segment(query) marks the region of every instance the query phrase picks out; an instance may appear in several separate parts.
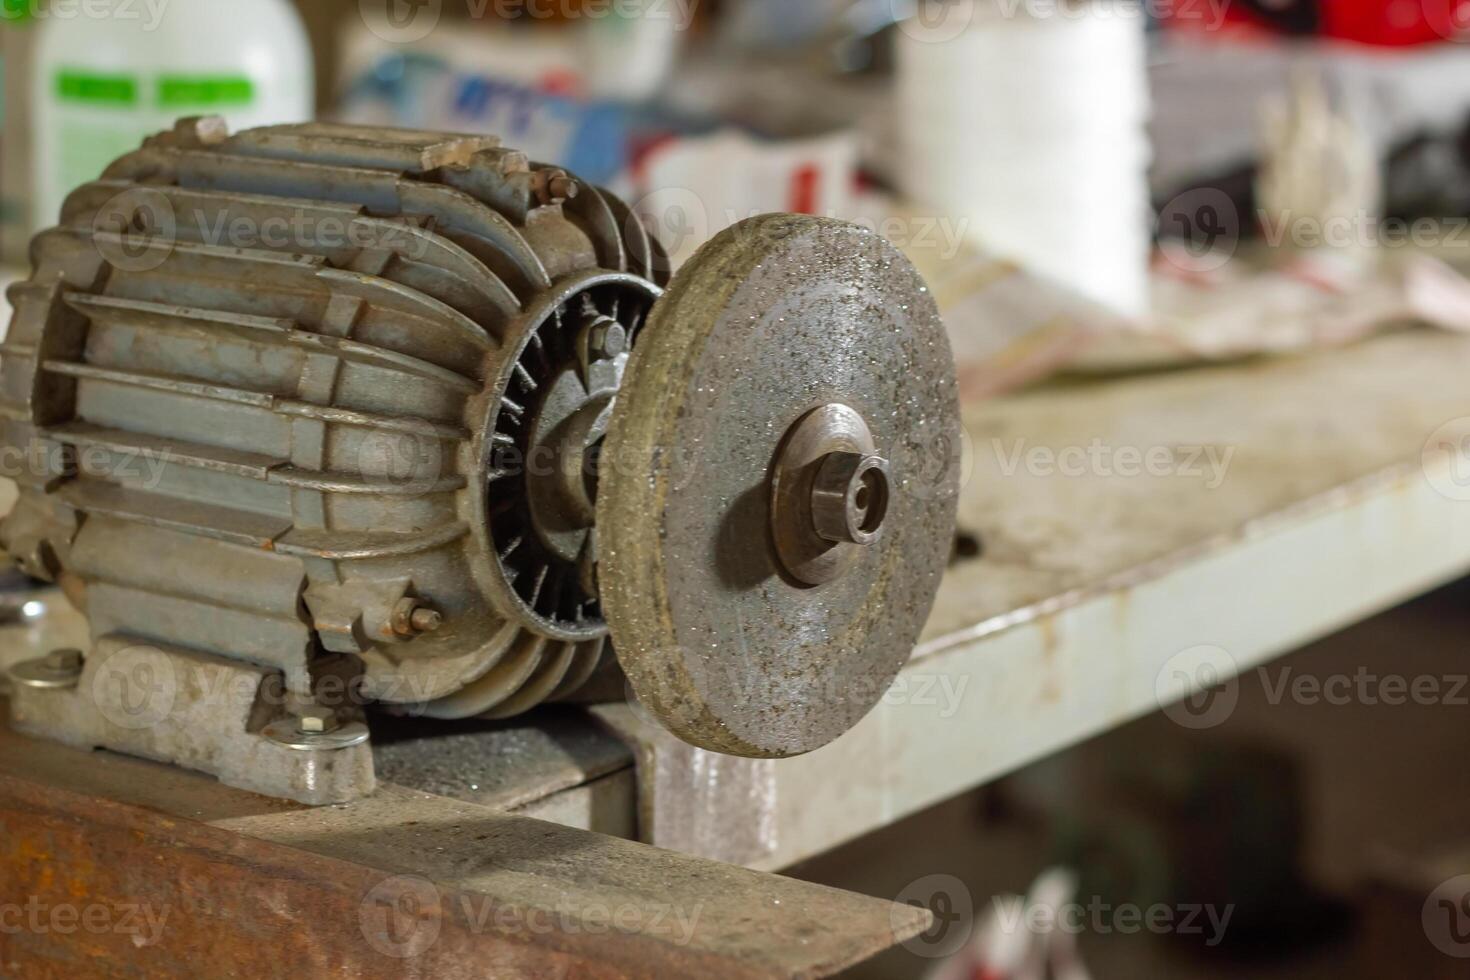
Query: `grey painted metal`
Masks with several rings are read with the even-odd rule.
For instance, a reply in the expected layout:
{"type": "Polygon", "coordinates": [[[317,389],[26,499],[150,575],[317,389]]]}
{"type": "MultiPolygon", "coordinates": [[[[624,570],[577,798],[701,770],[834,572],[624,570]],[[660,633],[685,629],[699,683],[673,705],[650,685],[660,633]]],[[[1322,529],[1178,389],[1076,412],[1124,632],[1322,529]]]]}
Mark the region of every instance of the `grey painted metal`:
{"type": "Polygon", "coordinates": [[[272,719],[292,715],[300,701],[285,690],[279,672],[251,663],[111,634],[97,638],[75,682],[68,688],[43,688],[17,684],[11,698],[12,726],[18,731],[82,748],[99,746],[214,774],[230,785],[314,805],[346,802],[371,793],[376,786],[365,728],[355,742],[349,736],[362,726],[353,718],[334,740],[288,746],[272,736],[272,719]]]}

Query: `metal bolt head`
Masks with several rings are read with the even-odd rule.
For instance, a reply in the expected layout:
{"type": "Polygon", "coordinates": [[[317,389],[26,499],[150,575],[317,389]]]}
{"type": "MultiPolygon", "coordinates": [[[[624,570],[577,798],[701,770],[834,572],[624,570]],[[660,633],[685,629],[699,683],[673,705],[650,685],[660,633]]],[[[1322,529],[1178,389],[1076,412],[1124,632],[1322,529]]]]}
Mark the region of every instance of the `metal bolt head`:
{"type": "Polygon", "coordinates": [[[411,637],[422,632],[430,632],[442,627],[443,619],[442,614],[413,597],[405,597],[397,602],[392,613],[390,624],[394,632],[400,636],[411,637]]]}
{"type": "Polygon", "coordinates": [[[184,117],[175,123],[174,133],[182,144],[189,147],[218,145],[228,139],[229,133],[228,125],[223,117],[219,116],[184,117]]]}
{"type": "Polygon", "coordinates": [[[602,359],[616,358],[627,350],[627,329],[616,321],[606,317],[600,317],[590,328],[588,336],[588,352],[593,358],[602,359]]]}
{"type": "Polygon", "coordinates": [[[849,543],[868,546],[878,539],[887,510],[890,490],[888,465],[884,458],[839,450],[824,457],[817,471],[812,488],[812,520],[815,531],[825,540],[836,543],[849,543]]]}
{"type": "Polygon", "coordinates": [[[532,189],[538,201],[542,206],[575,198],[580,192],[580,184],[563,170],[556,168],[547,168],[535,172],[532,177],[532,189]]]}
{"type": "Polygon", "coordinates": [[[306,725],[316,725],[318,721],[314,708],[302,712],[302,717],[292,718],[288,716],[278,718],[267,725],[261,733],[265,738],[285,748],[298,751],[331,752],[347,749],[366,743],[370,737],[369,728],[361,721],[341,721],[334,712],[330,712],[332,725],[324,730],[308,731],[306,725]]]}
{"type": "Polygon", "coordinates": [[[310,707],[302,710],[298,715],[298,730],[303,734],[324,734],[335,730],[340,724],[336,712],[330,708],[318,707],[310,707]]]}
{"type": "Polygon", "coordinates": [[[443,619],[442,614],[435,610],[422,606],[414,609],[410,617],[410,625],[413,630],[419,632],[431,632],[438,629],[442,625],[443,619]]]}

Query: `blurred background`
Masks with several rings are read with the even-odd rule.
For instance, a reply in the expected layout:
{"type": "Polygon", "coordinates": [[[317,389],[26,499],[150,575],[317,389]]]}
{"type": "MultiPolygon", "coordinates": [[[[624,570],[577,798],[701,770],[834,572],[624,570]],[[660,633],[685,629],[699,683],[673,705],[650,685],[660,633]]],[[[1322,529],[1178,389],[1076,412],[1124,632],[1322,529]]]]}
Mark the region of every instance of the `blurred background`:
{"type": "MultiPolygon", "coordinates": [[[[29,235],[56,221],[67,192],[181,115],[223,114],[233,129],[309,118],[499,135],[506,144],[618,192],[679,264],[719,230],[756,213],[793,210],[862,222],[903,247],[934,285],[951,332],[968,398],[1013,390],[1064,371],[1113,373],[1315,350],[1414,322],[1449,331],[1470,326],[1470,0],[320,0],[0,0],[3,109],[0,154],[0,280],[24,276],[29,235]]],[[[892,897],[930,873],[948,883],[919,897],[955,926],[855,972],[864,977],[1465,977],[1465,960],[1435,949],[1424,898],[1468,850],[1463,701],[1386,712],[1366,705],[1275,708],[1269,675],[1247,681],[1230,722],[1200,733],[1151,717],[798,869],[800,876],[892,897]],[[1032,908],[1072,904],[1089,910],[1081,930],[1017,927],[1032,908]],[[1118,909],[1174,916],[1127,928],[1118,909]]],[[[1286,669],[1382,670],[1453,677],[1467,623],[1465,586],[1457,586],[1297,654],[1286,669]]],[[[1470,936],[1449,935],[1449,946],[1470,956],[1470,936]]]]}
{"type": "Polygon", "coordinates": [[[3,0],[4,124],[0,148],[0,265],[23,266],[29,234],[56,221],[67,192],[180,115],[222,113],[234,128],[311,118],[500,135],[507,144],[607,187],[626,198],[679,264],[717,231],[749,215],[783,209],[862,221],[903,247],[937,287],[971,392],[1013,388],[1062,369],[1111,370],[1343,343],[1407,315],[1453,329],[1470,297],[1450,271],[1470,208],[1470,65],[1468,0],[417,0],[3,0]],[[1343,296],[1354,296],[1352,318],[1339,317],[1343,296]]]}

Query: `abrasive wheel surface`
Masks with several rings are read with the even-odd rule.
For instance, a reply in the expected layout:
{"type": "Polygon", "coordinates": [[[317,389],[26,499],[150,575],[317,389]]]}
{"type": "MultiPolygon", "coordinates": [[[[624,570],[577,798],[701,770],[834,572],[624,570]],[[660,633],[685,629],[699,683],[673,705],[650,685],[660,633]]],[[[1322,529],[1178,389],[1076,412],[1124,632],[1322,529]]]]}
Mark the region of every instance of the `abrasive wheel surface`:
{"type": "Polygon", "coordinates": [[[886,693],[926,620],[951,548],[958,489],[960,442],[954,361],[934,300],[908,261],[883,238],[844,221],[772,214],[744,222],[712,239],[677,275],[650,317],[616,405],[600,464],[598,511],[601,592],[615,648],[640,702],[680,738],[711,750],[752,757],[783,757],[817,749],[851,728],[886,693]],[[837,402],[861,413],[892,470],[893,492],[882,536],[834,581],[808,588],[784,573],[774,548],[770,523],[771,472],[787,432],[811,410],[837,402]]]}

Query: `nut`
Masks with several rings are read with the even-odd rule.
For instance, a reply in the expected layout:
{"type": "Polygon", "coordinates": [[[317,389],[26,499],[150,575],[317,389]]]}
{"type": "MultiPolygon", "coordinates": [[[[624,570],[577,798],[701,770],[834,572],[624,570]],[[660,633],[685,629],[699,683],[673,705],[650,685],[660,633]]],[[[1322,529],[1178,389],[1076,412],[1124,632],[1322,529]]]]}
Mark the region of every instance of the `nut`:
{"type": "Polygon", "coordinates": [[[887,461],[875,455],[839,451],[824,456],[817,471],[812,490],[812,523],[818,535],[829,542],[869,545],[877,540],[887,511],[890,491],[887,461]]]}
{"type": "Polygon", "coordinates": [[[393,610],[390,621],[393,632],[400,636],[410,637],[423,632],[431,632],[441,627],[443,622],[442,614],[424,604],[418,598],[406,597],[397,602],[393,610]]]}
{"type": "Polygon", "coordinates": [[[311,707],[302,710],[298,715],[298,731],[303,734],[323,734],[333,731],[339,727],[339,720],[336,713],[333,709],[321,707],[311,707]]]}
{"type": "Polygon", "coordinates": [[[538,202],[543,206],[577,197],[580,192],[580,184],[563,170],[555,167],[536,171],[532,176],[532,190],[538,202]]]}
{"type": "Polygon", "coordinates": [[[588,338],[588,354],[595,359],[608,359],[617,357],[627,350],[627,331],[623,325],[608,317],[600,317],[589,327],[588,338]]]}

